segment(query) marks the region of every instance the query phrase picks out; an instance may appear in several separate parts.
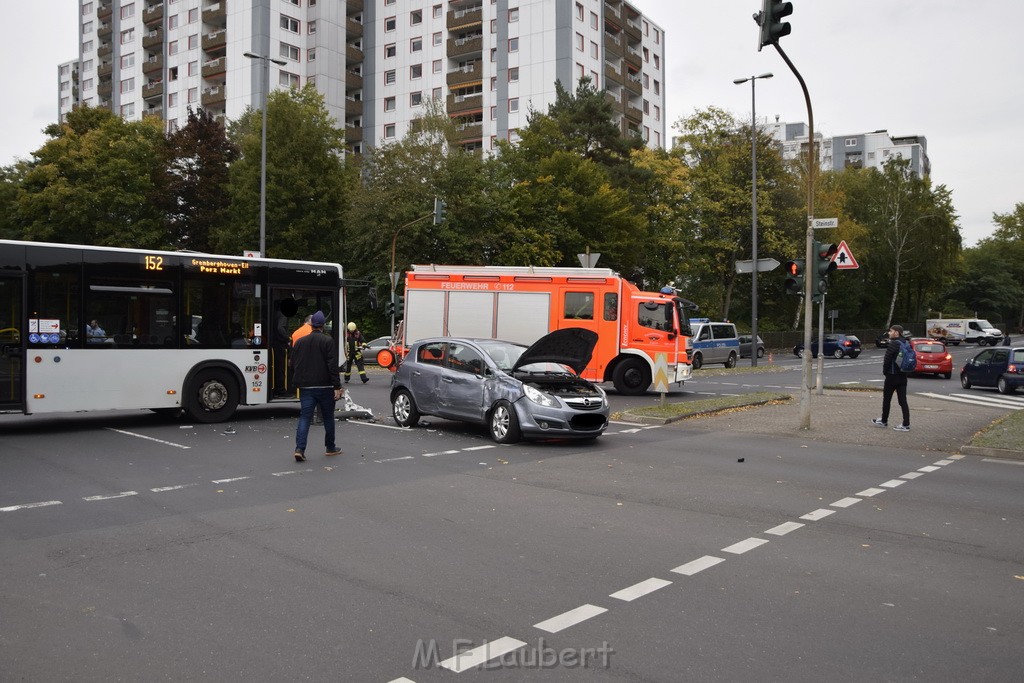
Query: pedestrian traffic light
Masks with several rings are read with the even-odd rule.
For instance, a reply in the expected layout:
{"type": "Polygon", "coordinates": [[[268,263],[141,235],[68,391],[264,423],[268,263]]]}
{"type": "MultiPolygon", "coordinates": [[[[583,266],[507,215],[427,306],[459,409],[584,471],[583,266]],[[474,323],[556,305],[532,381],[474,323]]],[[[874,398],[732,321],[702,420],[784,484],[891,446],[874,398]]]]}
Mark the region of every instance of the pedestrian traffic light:
{"type": "Polygon", "coordinates": [[[442,200],[435,197],[434,202],[434,209],[433,224],[437,225],[443,222],[446,218],[446,214],[447,204],[442,200]]]}
{"type": "Polygon", "coordinates": [[[828,274],[837,269],[837,264],[833,260],[837,250],[837,245],[829,243],[820,243],[816,241],[813,243],[812,292],[812,301],[820,302],[828,287],[828,274]]]}
{"type": "Polygon", "coordinates": [[[398,319],[404,318],[405,306],[405,296],[397,296],[397,303],[395,313],[398,319]]]}
{"type": "Polygon", "coordinates": [[[804,285],[805,263],[805,259],[797,259],[786,262],[785,266],[785,271],[784,290],[786,294],[802,296],[804,292],[804,285]]]}
{"type": "Polygon", "coordinates": [[[758,50],[768,45],[777,43],[780,38],[791,33],[791,27],[789,23],[781,20],[793,12],[792,2],[777,0],[762,0],[762,11],[755,18],[760,26],[760,37],[758,50]]]}

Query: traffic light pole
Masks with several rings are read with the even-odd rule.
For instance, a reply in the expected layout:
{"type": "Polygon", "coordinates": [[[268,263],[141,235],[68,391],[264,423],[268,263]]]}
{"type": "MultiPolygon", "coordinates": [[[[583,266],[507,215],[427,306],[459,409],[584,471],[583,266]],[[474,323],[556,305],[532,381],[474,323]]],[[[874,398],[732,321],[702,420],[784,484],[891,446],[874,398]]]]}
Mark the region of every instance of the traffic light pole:
{"type": "Polygon", "coordinates": [[[397,239],[399,232],[403,229],[421,221],[425,220],[434,216],[434,211],[425,215],[415,219],[397,228],[394,233],[391,248],[391,263],[390,276],[391,284],[390,301],[392,313],[390,317],[390,332],[392,339],[395,334],[395,316],[396,294],[397,282],[398,278],[395,272],[396,251],[397,239]]]}
{"type": "Polygon", "coordinates": [[[818,336],[819,348],[817,367],[817,381],[816,386],[818,395],[824,395],[823,381],[824,367],[824,322],[825,300],[824,293],[820,298],[819,305],[819,313],[818,336]]]}

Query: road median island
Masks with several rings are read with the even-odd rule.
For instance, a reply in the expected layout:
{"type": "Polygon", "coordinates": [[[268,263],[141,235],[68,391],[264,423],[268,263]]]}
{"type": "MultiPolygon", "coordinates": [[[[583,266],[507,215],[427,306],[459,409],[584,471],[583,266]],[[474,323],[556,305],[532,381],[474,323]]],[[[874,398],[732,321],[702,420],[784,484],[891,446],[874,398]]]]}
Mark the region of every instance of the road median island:
{"type": "Polygon", "coordinates": [[[613,415],[614,419],[647,424],[666,424],[691,417],[713,415],[765,405],[787,403],[792,400],[791,395],[777,392],[758,392],[736,396],[729,396],[676,403],[669,403],[663,406],[651,406],[635,408],[613,415]]]}
{"type": "Polygon", "coordinates": [[[970,444],[962,447],[961,451],[966,454],[990,457],[1024,460],[1024,411],[1015,411],[997,420],[974,435],[970,444]]]}

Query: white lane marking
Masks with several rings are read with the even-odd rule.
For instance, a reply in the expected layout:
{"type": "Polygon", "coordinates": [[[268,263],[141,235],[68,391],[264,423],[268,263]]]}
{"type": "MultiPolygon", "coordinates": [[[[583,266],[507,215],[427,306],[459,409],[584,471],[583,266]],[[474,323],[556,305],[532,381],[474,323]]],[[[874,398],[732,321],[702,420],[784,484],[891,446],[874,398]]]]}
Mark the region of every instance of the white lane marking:
{"type": "Polygon", "coordinates": [[[787,522],[767,530],[763,533],[773,535],[782,536],[805,526],[804,524],[796,522],[787,522]]]}
{"type": "Polygon", "coordinates": [[[862,497],[872,497],[876,495],[885,491],[885,489],[877,488],[872,487],[858,493],[855,495],[862,497]]]}
{"type": "Polygon", "coordinates": [[[440,455],[456,454],[461,451],[455,450],[446,450],[438,452],[430,453],[426,453],[422,454],[422,457],[434,457],[440,455]]]}
{"type": "Polygon", "coordinates": [[[861,498],[851,497],[846,497],[830,504],[832,507],[845,508],[849,507],[861,501],[861,498]]]}
{"type": "Polygon", "coordinates": [[[184,484],[161,487],[151,488],[150,491],[153,492],[163,492],[182,489],[194,486],[196,485],[191,483],[189,484],[184,484]]]}
{"type": "Polygon", "coordinates": [[[722,552],[726,552],[734,554],[742,554],[769,542],[769,540],[752,537],[743,541],[733,544],[722,549],[722,552]]]}
{"type": "Polygon", "coordinates": [[[835,510],[822,509],[818,509],[800,517],[800,519],[804,519],[810,521],[817,521],[832,514],[834,514],[835,510]]]}
{"type": "Polygon", "coordinates": [[[497,447],[494,445],[483,445],[481,446],[468,447],[461,450],[466,451],[476,451],[490,449],[497,447]]]}
{"type": "Polygon", "coordinates": [[[930,393],[920,393],[919,395],[932,398],[975,405],[997,409],[1004,408],[1008,408],[1016,410],[1024,409],[1024,405],[1016,405],[995,400],[990,399],[980,400],[973,398],[961,398],[955,395],[946,395],[930,393]]]}
{"type": "Polygon", "coordinates": [[[405,677],[399,677],[401,678],[393,679],[394,680],[387,682],[390,683],[416,683],[413,681],[405,677]]]}
{"type": "Polygon", "coordinates": [[[381,463],[392,462],[396,461],[409,460],[414,459],[414,456],[403,456],[399,457],[377,460],[373,462],[381,463]]]}
{"type": "Polygon", "coordinates": [[[216,480],[211,480],[213,484],[218,484],[227,483],[249,479],[252,477],[250,476],[242,476],[238,477],[228,478],[216,480]]]}
{"type": "Polygon", "coordinates": [[[905,479],[912,480],[917,478],[923,476],[924,473],[920,472],[910,472],[900,476],[900,478],[905,479]]]}
{"type": "Polygon", "coordinates": [[[358,425],[370,427],[382,428],[396,430],[404,430],[408,431],[412,428],[406,427],[402,427],[395,425],[390,425],[372,422],[367,422],[359,420],[345,422],[348,425],[358,425]]]}
{"type": "Polygon", "coordinates": [[[589,619],[608,611],[606,608],[601,607],[589,604],[584,605],[551,618],[534,625],[535,628],[551,633],[556,633],[589,619]]]}
{"type": "Polygon", "coordinates": [[[883,483],[879,484],[880,487],[889,488],[894,488],[906,483],[906,480],[894,479],[883,483]]]}
{"type": "Polygon", "coordinates": [[[609,595],[609,597],[629,602],[646,595],[654,591],[670,585],[673,582],[657,578],[651,578],[623,589],[609,595]]]}
{"type": "Polygon", "coordinates": [[[670,571],[687,576],[692,576],[702,571],[725,561],[725,559],[712,556],[704,556],[675,568],[670,571]]]}
{"type": "Polygon", "coordinates": [[[1013,465],[1024,466],[1024,461],[1011,460],[999,458],[983,458],[982,461],[984,462],[1006,464],[1013,465]]]}
{"type": "Polygon", "coordinates": [[[272,475],[277,477],[303,473],[312,472],[312,468],[307,468],[300,470],[295,470],[276,472],[271,473],[272,475]]]}
{"type": "Polygon", "coordinates": [[[918,471],[925,473],[933,472],[938,470],[941,468],[934,466],[930,465],[921,467],[918,471]]]}
{"type": "Polygon", "coordinates": [[[945,466],[949,464],[952,464],[953,461],[948,459],[943,459],[932,463],[936,466],[945,466]]]}
{"type": "Polygon", "coordinates": [[[190,446],[180,444],[160,439],[131,432],[108,427],[107,429],[114,432],[154,442],[182,449],[190,449],[190,446]]]}
{"type": "Polygon", "coordinates": [[[643,428],[634,428],[632,429],[628,429],[622,430],[618,432],[614,432],[617,434],[631,434],[638,433],[643,428]]]}
{"type": "Polygon", "coordinates": [[[967,457],[961,454],[956,454],[958,455],[950,455],[948,459],[955,460],[959,460],[964,458],[967,457]]]}
{"type": "Polygon", "coordinates": [[[100,495],[87,497],[83,497],[83,500],[88,502],[114,499],[128,497],[138,495],[137,491],[126,491],[118,494],[110,495],[100,495]]]}
{"type": "Polygon", "coordinates": [[[60,501],[42,501],[44,502],[39,502],[9,506],[0,508],[0,512],[11,512],[23,509],[27,509],[58,505],[63,503],[60,501]]]}
{"type": "Polygon", "coordinates": [[[455,656],[439,663],[440,667],[459,673],[475,667],[525,646],[525,642],[509,637],[503,637],[473,649],[462,652],[455,656]]]}

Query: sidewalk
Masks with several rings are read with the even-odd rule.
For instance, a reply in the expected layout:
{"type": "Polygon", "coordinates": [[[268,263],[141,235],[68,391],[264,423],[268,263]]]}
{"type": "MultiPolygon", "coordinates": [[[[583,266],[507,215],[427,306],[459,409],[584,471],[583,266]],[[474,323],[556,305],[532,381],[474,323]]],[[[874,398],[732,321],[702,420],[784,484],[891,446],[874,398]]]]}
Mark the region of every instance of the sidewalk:
{"type": "MultiPolygon", "coordinates": [[[[881,414],[881,392],[826,390],[823,396],[811,391],[811,427],[807,430],[799,430],[800,408],[799,395],[794,395],[789,404],[761,406],[738,411],[684,419],[675,423],[689,428],[762,434],[782,435],[813,440],[878,447],[882,449],[903,448],[955,453],[968,444],[976,433],[1004,414],[1005,410],[972,406],[968,409],[952,402],[912,395],[908,397],[911,414],[911,431],[906,433],[896,432],[891,428],[901,421],[900,409],[894,398],[887,429],[876,427],[870,421],[881,414]]],[[[976,449],[964,449],[965,454],[976,449]]]]}

